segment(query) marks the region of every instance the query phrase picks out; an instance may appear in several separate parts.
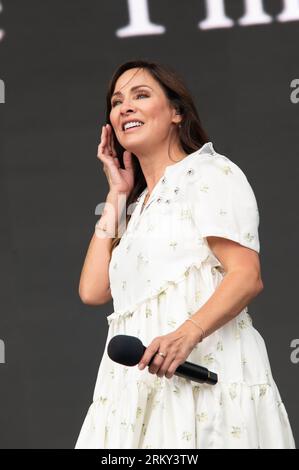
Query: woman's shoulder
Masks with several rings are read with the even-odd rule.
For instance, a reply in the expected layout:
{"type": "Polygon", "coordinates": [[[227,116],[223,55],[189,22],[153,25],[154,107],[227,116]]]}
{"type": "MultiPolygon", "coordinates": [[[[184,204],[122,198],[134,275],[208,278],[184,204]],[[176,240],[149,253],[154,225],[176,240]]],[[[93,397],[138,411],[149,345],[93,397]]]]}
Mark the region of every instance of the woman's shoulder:
{"type": "Polygon", "coordinates": [[[224,179],[232,182],[237,179],[242,181],[247,181],[247,178],[242,168],[234,161],[227,156],[217,151],[211,141],[202,146],[199,150],[191,154],[186,159],[184,167],[182,167],[182,174],[187,184],[198,181],[202,181],[206,179],[212,180],[214,179],[219,182],[224,179]]]}
{"type": "Polygon", "coordinates": [[[217,170],[221,170],[225,174],[232,173],[233,170],[239,173],[244,173],[244,172],[237,162],[233,160],[226,155],[216,150],[213,144],[210,141],[203,150],[205,151],[200,151],[196,154],[196,158],[193,160],[195,164],[203,170],[206,168],[209,169],[209,168],[217,170]]]}
{"type": "Polygon", "coordinates": [[[185,195],[194,221],[201,236],[221,236],[235,241],[259,252],[259,240],[258,236],[259,214],[257,203],[254,192],[245,174],[239,165],[226,156],[219,153],[214,150],[214,153],[206,152],[195,156],[189,167],[190,176],[186,177],[190,183],[185,186],[185,195]]]}

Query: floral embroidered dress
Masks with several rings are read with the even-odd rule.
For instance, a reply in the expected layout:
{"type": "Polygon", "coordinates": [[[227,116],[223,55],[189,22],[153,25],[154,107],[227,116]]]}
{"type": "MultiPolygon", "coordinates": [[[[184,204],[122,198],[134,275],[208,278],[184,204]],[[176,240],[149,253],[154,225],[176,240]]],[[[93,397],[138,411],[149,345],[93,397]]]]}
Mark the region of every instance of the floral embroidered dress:
{"type": "Polygon", "coordinates": [[[156,337],[169,333],[178,327],[207,301],[221,282],[225,274],[221,264],[209,247],[205,236],[213,235],[230,239],[257,252],[260,250],[258,233],[259,215],[254,193],[243,171],[227,157],[215,151],[212,142],[207,143],[178,162],[168,166],[153,190],[143,210],[142,205],[147,192],[147,187],[137,200],[130,220],[118,246],[113,250],[109,268],[110,284],[114,310],[107,318],[109,326],[105,348],[98,372],[92,403],[89,408],[74,448],[110,449],[115,448],[176,448],[180,449],[239,448],[296,448],[287,413],[272,375],[264,339],[253,325],[247,306],[234,318],[199,343],[186,360],[203,366],[218,374],[218,383],[214,385],[198,383],[175,375],[170,379],[149,373],[147,367],[141,371],[136,367],[126,367],[112,361],[107,354],[107,344],[114,335],[121,334],[137,336],[146,347],[156,337]]]}

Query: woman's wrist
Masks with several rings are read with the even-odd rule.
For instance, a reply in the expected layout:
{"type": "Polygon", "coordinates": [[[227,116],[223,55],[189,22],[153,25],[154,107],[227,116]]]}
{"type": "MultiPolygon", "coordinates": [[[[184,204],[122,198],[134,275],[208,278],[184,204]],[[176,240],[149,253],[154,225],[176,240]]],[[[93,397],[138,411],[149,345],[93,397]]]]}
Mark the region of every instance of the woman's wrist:
{"type": "Polygon", "coordinates": [[[117,226],[116,219],[117,221],[117,210],[114,203],[112,202],[111,195],[109,199],[107,196],[106,202],[101,215],[95,225],[95,233],[101,238],[112,237],[114,238],[116,236],[115,233],[117,226]]]}
{"type": "Polygon", "coordinates": [[[115,238],[118,226],[119,213],[121,213],[126,201],[126,194],[113,191],[109,191],[107,195],[104,207],[100,219],[96,222],[95,229],[96,234],[101,238],[115,238]]]}
{"type": "Polygon", "coordinates": [[[200,336],[199,342],[202,342],[206,335],[205,331],[204,330],[201,326],[198,321],[193,318],[188,318],[186,321],[192,322],[197,328],[200,332],[201,333],[200,336]]]}
{"type": "Polygon", "coordinates": [[[115,226],[108,225],[110,224],[106,220],[104,216],[103,216],[96,222],[95,227],[95,232],[100,238],[104,238],[108,237],[109,238],[113,238],[116,236],[115,233],[115,226]]]}

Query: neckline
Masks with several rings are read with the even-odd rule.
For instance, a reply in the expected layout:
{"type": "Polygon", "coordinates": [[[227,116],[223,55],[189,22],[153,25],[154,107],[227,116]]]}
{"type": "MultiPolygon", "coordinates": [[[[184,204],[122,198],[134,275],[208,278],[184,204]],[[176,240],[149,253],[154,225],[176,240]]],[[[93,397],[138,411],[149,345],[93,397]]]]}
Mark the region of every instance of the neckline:
{"type": "Polygon", "coordinates": [[[203,144],[201,148],[197,150],[196,150],[190,154],[186,155],[183,159],[173,164],[165,166],[164,174],[163,176],[175,169],[176,169],[181,166],[186,162],[190,160],[196,155],[203,153],[207,153],[214,154],[215,152],[212,142],[208,142],[204,144],[203,144]]]}
{"type": "Polygon", "coordinates": [[[213,155],[216,153],[213,146],[212,142],[207,142],[200,147],[200,149],[196,150],[190,154],[186,156],[181,160],[173,164],[166,166],[163,174],[154,187],[151,194],[148,199],[146,204],[143,208],[143,203],[147,193],[149,192],[147,186],[140,195],[138,204],[139,204],[137,217],[142,216],[144,212],[152,201],[154,195],[162,180],[165,176],[181,167],[192,159],[196,155],[206,153],[213,155]]]}

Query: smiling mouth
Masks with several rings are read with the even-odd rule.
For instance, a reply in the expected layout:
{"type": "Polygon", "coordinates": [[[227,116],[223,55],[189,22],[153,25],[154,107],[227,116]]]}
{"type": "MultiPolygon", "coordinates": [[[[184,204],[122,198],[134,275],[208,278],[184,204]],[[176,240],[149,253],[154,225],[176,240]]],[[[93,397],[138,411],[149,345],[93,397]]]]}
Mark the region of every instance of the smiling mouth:
{"type": "Polygon", "coordinates": [[[127,132],[135,130],[140,128],[144,126],[144,124],[140,125],[131,127],[128,128],[123,130],[124,133],[128,133],[127,132]]]}

